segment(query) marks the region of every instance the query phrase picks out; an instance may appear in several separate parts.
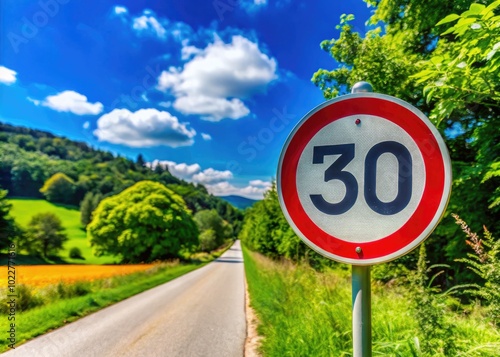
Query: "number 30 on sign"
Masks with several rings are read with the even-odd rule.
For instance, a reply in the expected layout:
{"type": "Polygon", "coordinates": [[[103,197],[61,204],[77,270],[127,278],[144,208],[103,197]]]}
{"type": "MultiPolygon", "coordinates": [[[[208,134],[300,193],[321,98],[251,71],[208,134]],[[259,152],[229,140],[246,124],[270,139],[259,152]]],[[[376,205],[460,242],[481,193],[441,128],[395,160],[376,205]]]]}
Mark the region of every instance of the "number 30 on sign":
{"type": "Polygon", "coordinates": [[[409,104],[394,97],[373,93],[359,93],[336,98],[317,107],[307,114],[297,125],[287,139],[280,157],[277,179],[279,199],[285,216],[298,236],[312,248],[324,256],[345,263],[357,265],[370,265],[389,261],[407,253],[424,240],[432,231],[440,220],[449,199],[451,183],[451,168],[449,154],[439,133],[422,112],[409,104]]]}

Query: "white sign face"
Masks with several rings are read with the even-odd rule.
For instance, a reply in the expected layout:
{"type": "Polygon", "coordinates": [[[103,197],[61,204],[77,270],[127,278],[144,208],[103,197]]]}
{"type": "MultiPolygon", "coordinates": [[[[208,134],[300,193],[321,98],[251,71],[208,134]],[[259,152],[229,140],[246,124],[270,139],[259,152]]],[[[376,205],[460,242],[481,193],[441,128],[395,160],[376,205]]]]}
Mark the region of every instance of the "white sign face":
{"type": "Polygon", "coordinates": [[[425,173],[422,157],[414,140],[396,124],[379,117],[364,115],[346,117],[330,123],[319,131],[306,146],[299,160],[297,175],[301,179],[297,181],[298,194],[305,211],[314,223],[326,232],[343,240],[351,242],[361,242],[374,241],[385,237],[400,229],[415,211],[421,199],[425,182],[425,173]],[[409,154],[407,158],[398,159],[392,152],[382,152],[371,165],[375,171],[375,180],[371,184],[376,196],[381,202],[395,206],[399,204],[398,211],[391,214],[390,219],[382,220],[379,214],[368,205],[364,196],[366,159],[368,152],[378,144],[385,142],[393,142],[401,144],[409,154]],[[340,179],[324,180],[325,172],[340,159],[340,155],[324,155],[322,164],[313,164],[314,150],[329,146],[333,141],[339,148],[344,147],[352,151],[353,157],[340,172],[351,173],[357,183],[356,188],[340,179]],[[344,206],[350,208],[345,212],[335,214],[335,221],[328,212],[324,212],[315,205],[315,201],[310,199],[311,194],[321,195],[326,202],[342,206],[342,201],[348,195],[347,190],[357,190],[357,199],[350,205],[348,201],[344,206]],[[405,187],[410,193],[408,201],[403,200],[399,187],[399,177],[406,173],[408,177],[402,177],[405,187]],[[412,171],[400,173],[400,163],[401,159],[406,171],[412,171]],[[358,118],[360,124],[355,124],[358,118]]]}
{"type": "Polygon", "coordinates": [[[422,113],[407,103],[392,97],[371,93],[364,93],[341,97],[320,106],[306,115],[290,135],[282,152],[278,173],[278,193],[284,214],[294,230],[306,243],[321,254],[338,261],[360,265],[366,265],[384,262],[399,257],[414,248],[430,234],[437,224],[446,206],[450,194],[451,174],[450,160],[444,142],[435,128],[422,113]]]}

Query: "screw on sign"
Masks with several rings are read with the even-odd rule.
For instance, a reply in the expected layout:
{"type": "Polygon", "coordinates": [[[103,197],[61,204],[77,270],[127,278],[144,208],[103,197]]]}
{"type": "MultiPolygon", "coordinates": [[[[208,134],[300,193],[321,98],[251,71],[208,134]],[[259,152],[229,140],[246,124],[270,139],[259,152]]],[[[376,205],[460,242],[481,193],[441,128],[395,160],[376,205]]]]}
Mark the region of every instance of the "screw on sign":
{"type": "Polygon", "coordinates": [[[448,151],[439,133],[422,112],[405,102],[390,96],[374,93],[357,93],[336,98],[315,108],[302,119],[289,136],[282,151],[279,164],[277,181],[279,198],[284,214],[294,230],[310,247],[326,257],[341,262],[356,265],[370,265],[385,262],[406,254],[424,240],[432,231],[440,220],[449,199],[451,183],[451,166],[448,151]]]}

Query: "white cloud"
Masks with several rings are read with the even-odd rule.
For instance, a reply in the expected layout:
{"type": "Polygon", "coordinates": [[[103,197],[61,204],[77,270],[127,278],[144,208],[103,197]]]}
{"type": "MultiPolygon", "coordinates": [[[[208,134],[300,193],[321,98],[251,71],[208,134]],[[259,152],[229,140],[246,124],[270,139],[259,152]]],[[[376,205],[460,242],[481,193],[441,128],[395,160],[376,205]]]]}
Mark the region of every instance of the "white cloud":
{"type": "Polygon", "coordinates": [[[179,97],[174,103],[174,108],[179,111],[186,114],[193,114],[200,115],[202,119],[215,122],[219,121],[225,118],[234,119],[238,119],[249,114],[250,110],[246,107],[242,101],[236,98],[233,98],[229,100],[224,98],[215,98],[199,95],[201,96],[187,96],[179,97]]]}
{"type": "Polygon", "coordinates": [[[105,114],[98,119],[97,124],[97,128],[94,133],[100,141],[105,141],[116,144],[121,144],[133,147],[149,147],[162,145],[171,147],[188,146],[193,144],[196,131],[188,128],[186,123],[180,123],[176,117],[167,112],[154,109],[141,109],[135,112],[131,112],[126,109],[114,109],[112,112],[105,114]]]}
{"type": "Polygon", "coordinates": [[[49,96],[42,102],[28,98],[31,101],[36,105],[42,105],[60,112],[70,112],[77,115],[96,115],[102,112],[103,106],[101,102],[90,103],[85,95],[83,95],[74,91],[67,90],[54,95],[49,96]]]}
{"type": "Polygon", "coordinates": [[[264,8],[268,5],[268,1],[266,0],[240,0],[240,3],[242,7],[247,13],[252,14],[256,12],[256,11],[264,8]]]}
{"type": "Polygon", "coordinates": [[[137,33],[142,34],[151,34],[163,40],[167,38],[167,31],[165,28],[154,15],[148,12],[144,12],[142,16],[137,17],[133,18],[133,22],[132,25],[133,29],[137,31],[137,33]]]}
{"type": "Polygon", "coordinates": [[[30,97],[27,97],[27,100],[33,103],[38,106],[39,105],[42,103],[40,100],[37,100],[30,97]]]}
{"type": "Polygon", "coordinates": [[[194,46],[186,45],[182,47],[181,54],[181,59],[185,61],[196,55],[197,55],[203,51],[194,46]]]}
{"type": "Polygon", "coordinates": [[[209,168],[192,176],[192,180],[197,183],[205,184],[213,184],[232,179],[233,175],[230,170],[220,171],[216,170],[212,168],[209,168]]]}
{"type": "Polygon", "coordinates": [[[7,84],[5,85],[10,85],[16,82],[17,80],[17,72],[13,70],[3,66],[0,66],[0,83],[7,84]]]}
{"type": "Polygon", "coordinates": [[[163,102],[159,102],[158,105],[164,107],[164,108],[168,108],[172,107],[172,102],[168,101],[161,101],[163,102]]]}
{"type": "Polygon", "coordinates": [[[271,182],[259,180],[251,180],[246,187],[236,187],[228,181],[233,179],[233,173],[228,170],[221,171],[210,168],[201,170],[201,166],[197,163],[193,164],[179,163],[167,160],[163,161],[155,160],[145,165],[153,169],[158,165],[168,169],[171,174],[187,181],[196,183],[203,184],[211,194],[218,196],[236,195],[254,199],[262,199],[265,192],[271,188],[271,182]]]}
{"type": "Polygon", "coordinates": [[[181,43],[191,36],[193,32],[190,26],[183,22],[173,22],[166,18],[157,16],[152,10],[145,10],[139,15],[132,16],[126,7],[120,6],[114,6],[113,11],[114,15],[120,18],[124,24],[130,27],[137,36],[142,37],[152,37],[164,41],[170,38],[181,43]]]}
{"type": "Polygon", "coordinates": [[[113,12],[117,15],[125,14],[128,13],[128,9],[126,7],[122,6],[116,6],[113,8],[113,12]]]}
{"type": "Polygon", "coordinates": [[[151,163],[147,163],[146,165],[153,169],[158,165],[160,165],[164,168],[168,168],[169,172],[173,175],[180,178],[184,179],[191,180],[193,176],[201,171],[200,165],[196,163],[189,165],[185,163],[178,163],[171,161],[166,160],[162,161],[158,160],[155,160],[151,163]]]}
{"type": "Polygon", "coordinates": [[[203,140],[207,141],[212,140],[212,138],[210,134],[205,133],[201,133],[201,135],[203,139],[203,140]]]}
{"type": "Polygon", "coordinates": [[[163,71],[158,79],[158,89],[173,94],[176,98],[173,106],[184,114],[193,114],[200,115],[204,120],[218,121],[224,118],[238,119],[248,115],[250,111],[240,99],[245,99],[256,93],[265,92],[269,84],[277,78],[277,64],[275,59],[271,58],[260,50],[257,44],[240,35],[232,36],[232,43],[225,43],[217,38],[204,49],[199,49],[186,45],[182,56],[194,56],[181,68],[172,67],[167,71],[163,71]]]}
{"type": "Polygon", "coordinates": [[[272,186],[271,182],[267,181],[259,180],[252,180],[248,183],[252,186],[259,187],[270,188],[272,186]]]}
{"type": "Polygon", "coordinates": [[[83,128],[86,129],[88,129],[90,127],[90,123],[91,122],[87,121],[83,124],[83,128]]]}
{"type": "Polygon", "coordinates": [[[226,181],[218,183],[211,185],[206,185],[208,191],[212,194],[216,196],[221,196],[236,195],[258,200],[262,199],[265,192],[269,190],[270,185],[269,183],[269,187],[255,186],[250,184],[245,187],[237,187],[233,185],[226,181]]]}

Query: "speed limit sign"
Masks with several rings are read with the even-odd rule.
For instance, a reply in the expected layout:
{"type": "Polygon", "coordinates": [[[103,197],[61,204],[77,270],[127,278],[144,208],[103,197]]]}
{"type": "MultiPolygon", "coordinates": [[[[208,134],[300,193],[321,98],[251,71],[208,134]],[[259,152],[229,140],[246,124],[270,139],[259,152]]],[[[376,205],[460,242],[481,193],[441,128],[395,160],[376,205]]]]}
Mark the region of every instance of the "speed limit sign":
{"type": "Polygon", "coordinates": [[[293,229],[304,242],[321,254],[336,261],[356,265],[370,265],[389,261],[405,254],[414,248],[430,234],[439,222],[448,202],[451,184],[451,165],[449,155],[443,140],[437,130],[424,114],[406,102],[390,96],[376,93],[357,93],[336,98],[317,107],[307,114],[297,125],[287,139],[280,157],[277,179],[278,193],[283,212],[293,229]]]}

